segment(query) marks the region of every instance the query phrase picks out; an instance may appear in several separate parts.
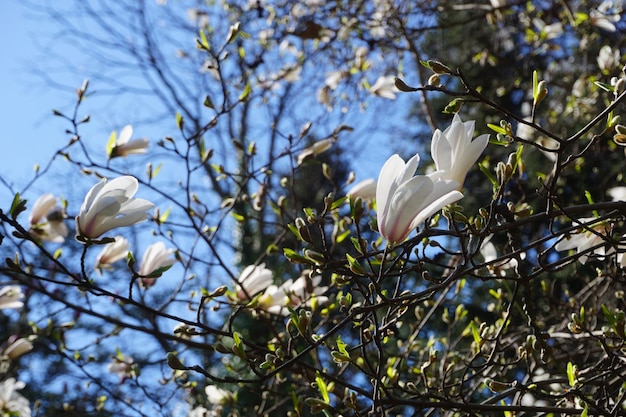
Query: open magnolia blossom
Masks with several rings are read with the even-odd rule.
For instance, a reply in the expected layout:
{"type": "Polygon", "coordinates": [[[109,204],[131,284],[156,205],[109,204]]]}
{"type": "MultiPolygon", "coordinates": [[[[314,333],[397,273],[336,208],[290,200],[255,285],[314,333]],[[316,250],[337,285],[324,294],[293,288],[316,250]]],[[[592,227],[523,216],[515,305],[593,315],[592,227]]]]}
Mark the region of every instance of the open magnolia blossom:
{"type": "Polygon", "coordinates": [[[235,394],[232,392],[218,387],[214,385],[207,385],[205,389],[206,396],[209,403],[215,405],[225,405],[230,403],[235,400],[235,394]]]}
{"type": "Polygon", "coordinates": [[[322,278],[320,275],[312,277],[308,280],[307,276],[309,271],[304,271],[302,275],[294,281],[290,279],[279,286],[271,285],[267,288],[259,298],[258,303],[259,308],[271,313],[285,316],[289,314],[288,306],[294,309],[304,306],[310,307],[314,301],[318,304],[324,304],[328,301],[328,297],[323,295],[328,290],[327,286],[319,286],[322,278]]]}
{"type": "Polygon", "coordinates": [[[612,201],[626,201],[626,186],[616,186],[618,187],[614,187],[607,190],[608,193],[611,197],[612,201]]]}
{"type": "Polygon", "coordinates": [[[94,239],[114,228],[133,225],[147,219],[149,210],[155,205],[144,199],[133,198],[138,189],[138,180],[131,176],[122,176],[108,181],[104,179],[90,189],[83,202],[79,213],[76,217],[76,224],[78,236],[84,238],[94,239]]]}
{"type": "Polygon", "coordinates": [[[391,100],[396,100],[396,93],[399,91],[395,85],[395,76],[380,76],[376,81],[370,88],[370,93],[377,96],[391,100]]]}
{"type": "Polygon", "coordinates": [[[251,299],[256,294],[263,291],[271,285],[273,281],[273,275],[272,271],[266,268],[264,263],[257,266],[251,265],[247,266],[241,273],[238,280],[238,284],[236,287],[237,298],[241,301],[245,301],[251,299]]]}
{"type": "Polygon", "coordinates": [[[107,367],[108,373],[117,374],[120,378],[121,383],[128,378],[131,378],[136,375],[137,371],[135,363],[133,358],[129,356],[125,356],[120,353],[118,353],[112,360],[107,367]]]}
{"type": "Polygon", "coordinates": [[[609,224],[602,221],[598,222],[596,218],[581,218],[576,222],[583,225],[574,233],[568,235],[564,235],[555,246],[556,251],[562,251],[576,249],[577,254],[582,254],[577,258],[581,264],[585,264],[590,255],[594,255],[601,259],[607,254],[605,249],[607,237],[609,233],[609,224]]]}
{"type": "Polygon", "coordinates": [[[31,412],[30,405],[28,400],[16,391],[23,389],[25,386],[24,382],[18,381],[14,378],[9,378],[0,383],[0,416],[23,417],[31,417],[31,412]]]}
{"type": "Polygon", "coordinates": [[[216,414],[211,412],[213,411],[206,408],[201,406],[199,406],[192,409],[191,409],[187,415],[187,417],[212,417],[216,414]]]}
{"type": "Polygon", "coordinates": [[[469,170],[475,163],[484,150],[488,143],[489,135],[485,134],[473,139],[475,125],[474,121],[463,122],[458,114],[455,114],[451,125],[442,132],[438,129],[434,132],[431,144],[431,155],[435,163],[436,169],[443,172],[441,178],[456,181],[462,189],[466,175],[469,170]]]}
{"type": "Polygon", "coordinates": [[[114,131],[111,135],[107,144],[107,155],[109,159],[117,157],[125,157],[131,154],[145,154],[149,145],[149,140],[145,138],[130,141],[133,131],[132,125],[126,125],[120,132],[119,136],[117,136],[117,132],[114,131]]]}
{"type": "Polygon", "coordinates": [[[115,241],[107,244],[104,247],[99,254],[96,260],[95,268],[101,275],[102,269],[112,270],[112,264],[127,257],[129,249],[129,243],[123,236],[115,236],[115,241]]]}
{"type": "Polygon", "coordinates": [[[406,163],[399,155],[395,154],[386,161],[379,174],[376,191],[377,216],[379,233],[391,244],[403,242],[413,230],[422,222],[445,206],[461,199],[464,195],[458,191],[459,183],[451,180],[441,179],[441,172],[437,172],[427,175],[414,175],[419,163],[419,155],[417,154],[406,163]]]}
{"type": "Polygon", "coordinates": [[[23,302],[21,301],[24,297],[20,286],[14,285],[8,285],[0,288],[0,309],[14,309],[23,307],[23,302]]]}
{"type": "MultiPolygon", "coordinates": [[[[497,276],[506,276],[508,270],[517,268],[518,262],[516,258],[512,257],[506,257],[502,256],[500,260],[496,261],[499,257],[496,247],[491,241],[493,235],[489,235],[483,242],[479,250],[484,259],[484,262],[490,264],[486,267],[491,273],[497,276]]],[[[525,259],[526,253],[523,252],[519,254],[520,259],[525,259]]]]}
{"type": "Polygon", "coordinates": [[[68,233],[68,229],[64,222],[65,214],[63,208],[57,205],[58,201],[56,197],[50,193],[46,193],[38,198],[33,205],[29,218],[29,231],[32,236],[42,241],[59,242],[63,242],[68,233]]]}
{"type": "Polygon", "coordinates": [[[376,189],[377,185],[376,181],[372,178],[368,178],[368,179],[361,181],[354,185],[348,190],[347,195],[355,198],[359,197],[365,201],[370,201],[376,198],[376,189]]]}
{"type": "Polygon", "coordinates": [[[138,274],[142,277],[141,280],[142,285],[147,288],[155,284],[156,277],[147,277],[150,275],[156,273],[159,269],[171,267],[176,261],[176,259],[170,257],[177,250],[173,248],[167,249],[163,242],[157,242],[147,247],[143,254],[138,274]]]}

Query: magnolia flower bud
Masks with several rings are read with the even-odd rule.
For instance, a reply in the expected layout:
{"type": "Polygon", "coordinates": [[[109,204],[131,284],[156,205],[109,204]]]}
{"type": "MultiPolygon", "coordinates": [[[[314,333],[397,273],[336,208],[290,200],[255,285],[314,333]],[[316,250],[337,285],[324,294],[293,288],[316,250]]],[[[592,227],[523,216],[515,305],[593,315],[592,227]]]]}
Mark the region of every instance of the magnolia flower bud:
{"type": "Polygon", "coordinates": [[[440,77],[439,74],[434,74],[430,76],[428,80],[428,85],[435,87],[439,87],[441,83],[440,77]]]}
{"type": "Polygon", "coordinates": [[[453,75],[453,73],[451,69],[439,61],[430,60],[426,62],[428,66],[436,74],[444,74],[453,75]]]}

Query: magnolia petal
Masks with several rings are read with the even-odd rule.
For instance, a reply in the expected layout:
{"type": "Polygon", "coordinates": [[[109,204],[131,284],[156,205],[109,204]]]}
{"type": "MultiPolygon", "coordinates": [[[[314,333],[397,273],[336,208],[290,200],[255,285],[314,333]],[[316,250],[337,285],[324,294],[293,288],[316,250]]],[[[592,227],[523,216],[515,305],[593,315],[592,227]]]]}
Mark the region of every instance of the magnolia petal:
{"type": "Polygon", "coordinates": [[[54,195],[50,193],[46,193],[38,198],[33,205],[32,210],[29,217],[29,223],[32,225],[39,223],[42,219],[46,217],[49,212],[55,207],[57,203],[57,199],[54,195]]]}
{"type": "Polygon", "coordinates": [[[423,204],[433,189],[433,183],[430,178],[423,176],[418,176],[401,185],[393,196],[391,202],[389,202],[387,214],[379,225],[379,231],[389,242],[400,242],[406,238],[413,229],[411,226],[413,220],[419,212],[423,204]]]}
{"type": "Polygon", "coordinates": [[[126,125],[120,132],[120,133],[116,141],[116,146],[121,146],[127,144],[132,136],[133,130],[132,126],[130,125],[126,125]]]}
{"type": "Polygon", "coordinates": [[[417,226],[442,208],[463,198],[463,194],[456,190],[449,192],[438,198],[423,209],[414,219],[412,224],[412,228],[416,228],[417,226]]]}

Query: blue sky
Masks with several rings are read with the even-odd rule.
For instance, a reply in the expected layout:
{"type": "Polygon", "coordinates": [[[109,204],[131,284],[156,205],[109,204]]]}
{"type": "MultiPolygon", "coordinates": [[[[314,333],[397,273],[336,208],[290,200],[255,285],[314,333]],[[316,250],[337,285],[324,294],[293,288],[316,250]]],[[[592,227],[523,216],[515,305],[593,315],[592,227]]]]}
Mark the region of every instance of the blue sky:
{"type": "MultiPolygon", "coordinates": [[[[38,48],[36,38],[37,34],[47,34],[50,27],[46,22],[34,20],[31,12],[15,0],[5,0],[0,7],[0,53],[3,58],[0,68],[0,123],[2,127],[2,151],[0,158],[3,178],[11,180],[20,190],[20,185],[32,176],[34,164],[44,164],[56,150],[65,143],[63,122],[52,115],[52,108],[67,106],[73,98],[71,92],[63,93],[56,89],[46,88],[34,72],[35,65],[41,67],[44,63],[36,63],[34,59],[42,53],[38,48]]],[[[5,207],[6,188],[2,186],[0,193],[0,201],[5,207]]]]}

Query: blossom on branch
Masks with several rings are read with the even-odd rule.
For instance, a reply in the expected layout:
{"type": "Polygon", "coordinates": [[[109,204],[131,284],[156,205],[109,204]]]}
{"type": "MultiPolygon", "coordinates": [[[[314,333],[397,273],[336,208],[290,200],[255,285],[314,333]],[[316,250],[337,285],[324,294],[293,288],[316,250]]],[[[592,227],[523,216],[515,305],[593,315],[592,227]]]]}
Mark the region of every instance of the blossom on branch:
{"type": "Polygon", "coordinates": [[[68,233],[68,229],[64,222],[65,214],[63,208],[57,205],[58,201],[56,197],[50,193],[46,193],[38,198],[33,205],[29,218],[29,231],[31,235],[37,239],[44,241],[57,242],[63,242],[68,233]]]}
{"type": "Polygon", "coordinates": [[[0,288],[0,309],[14,309],[23,307],[23,303],[21,300],[25,297],[20,287],[16,285],[8,285],[0,288]]]}
{"type": "Polygon", "coordinates": [[[237,298],[241,301],[249,300],[256,294],[263,291],[271,285],[273,281],[273,275],[272,271],[266,268],[264,263],[257,266],[253,265],[247,266],[241,273],[238,280],[238,284],[236,288],[237,298]]]}
{"type": "Polygon", "coordinates": [[[436,165],[436,169],[444,172],[441,178],[456,181],[462,189],[467,172],[477,160],[488,144],[489,134],[484,134],[473,140],[475,125],[474,121],[463,122],[458,114],[455,114],[451,125],[442,132],[438,129],[434,132],[431,144],[431,155],[436,165]]]}
{"type": "Polygon", "coordinates": [[[6,344],[0,351],[0,358],[7,358],[13,361],[33,349],[33,345],[28,339],[24,338],[20,338],[15,335],[10,337],[6,344]]]}
{"type": "Polygon", "coordinates": [[[328,301],[328,297],[323,295],[329,288],[325,286],[319,286],[322,278],[320,275],[308,278],[308,269],[299,278],[294,281],[290,279],[286,281],[280,286],[270,285],[259,298],[259,308],[271,313],[285,316],[289,314],[288,306],[294,309],[305,306],[310,308],[314,303],[323,304],[328,301]]]}
{"type": "Polygon", "coordinates": [[[401,243],[422,222],[445,206],[461,199],[464,195],[457,190],[459,183],[453,180],[441,179],[441,172],[437,172],[427,175],[414,175],[419,163],[419,155],[417,154],[406,163],[399,155],[395,154],[386,161],[380,172],[377,184],[376,194],[378,229],[382,236],[390,243],[401,243]]]}
{"type": "Polygon", "coordinates": [[[138,180],[131,176],[122,176],[109,181],[104,179],[90,189],[83,202],[79,214],[76,218],[77,236],[84,239],[92,239],[97,238],[108,231],[115,228],[133,225],[147,219],[149,210],[155,205],[144,199],[133,198],[138,189],[138,180]]]}
{"type": "Polygon", "coordinates": [[[376,181],[372,178],[367,179],[359,182],[354,185],[348,190],[347,195],[355,198],[360,197],[362,200],[367,201],[374,200],[376,196],[376,189],[377,185],[376,181]]]}
{"type": "Polygon", "coordinates": [[[563,251],[575,249],[579,255],[578,260],[583,266],[591,255],[595,255],[602,259],[606,254],[605,245],[609,231],[609,224],[603,221],[597,222],[595,218],[581,218],[575,222],[581,225],[573,234],[564,235],[555,246],[556,251],[563,251]]]}
{"type": "Polygon", "coordinates": [[[396,93],[399,91],[395,85],[395,76],[380,76],[373,85],[369,89],[370,93],[377,96],[391,100],[396,100],[396,93]]]}
{"type": "Polygon", "coordinates": [[[30,405],[28,400],[16,391],[25,388],[24,383],[13,378],[9,378],[0,383],[0,415],[4,416],[21,417],[31,417],[31,412],[30,405]]]}
{"type": "Polygon", "coordinates": [[[103,269],[112,270],[111,264],[127,257],[129,249],[129,243],[123,236],[115,236],[115,241],[107,244],[104,247],[99,254],[96,260],[95,269],[101,274],[103,269]]]}
{"type": "Polygon", "coordinates": [[[108,159],[112,159],[116,157],[125,157],[132,154],[145,154],[149,145],[149,140],[145,138],[133,140],[131,142],[130,138],[132,137],[133,129],[131,125],[126,125],[120,132],[119,136],[117,136],[117,132],[114,131],[111,135],[107,144],[107,155],[108,159]]]}
{"type": "Polygon", "coordinates": [[[177,259],[169,257],[177,250],[173,248],[167,249],[163,242],[157,242],[147,247],[143,255],[138,273],[141,277],[141,282],[143,286],[147,288],[153,286],[157,277],[159,276],[175,263],[177,259]]]}
{"type": "Polygon", "coordinates": [[[205,389],[205,394],[206,392],[208,402],[213,405],[225,405],[230,403],[235,400],[235,396],[232,392],[218,387],[214,385],[207,385],[205,389]]]}
{"type": "Polygon", "coordinates": [[[120,377],[120,383],[125,381],[129,377],[131,378],[137,375],[137,368],[133,358],[129,356],[125,356],[120,352],[118,351],[116,356],[112,360],[107,367],[108,372],[116,374],[120,377]]]}

